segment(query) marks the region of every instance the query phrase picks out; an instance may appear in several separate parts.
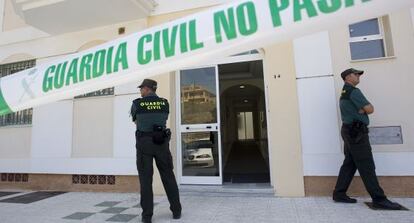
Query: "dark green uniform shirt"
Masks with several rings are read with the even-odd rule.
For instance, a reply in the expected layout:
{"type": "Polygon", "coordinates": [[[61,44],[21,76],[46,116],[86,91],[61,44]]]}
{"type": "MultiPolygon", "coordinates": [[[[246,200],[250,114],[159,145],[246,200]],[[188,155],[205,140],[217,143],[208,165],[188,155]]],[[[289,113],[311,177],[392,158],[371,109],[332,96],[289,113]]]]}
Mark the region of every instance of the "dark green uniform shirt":
{"type": "Polygon", "coordinates": [[[353,121],[360,121],[369,126],[369,119],[367,114],[360,114],[359,111],[361,109],[365,106],[371,104],[365,97],[362,93],[361,90],[345,82],[342,92],[340,100],[340,107],[342,122],[345,124],[352,124],[353,121]]]}
{"type": "Polygon", "coordinates": [[[152,132],[154,129],[154,125],[161,126],[165,128],[166,126],[166,122],[168,118],[169,110],[169,104],[167,100],[163,98],[159,97],[155,94],[151,94],[145,97],[139,98],[134,100],[131,107],[131,111],[132,121],[136,123],[137,130],[144,132],[152,132]]]}

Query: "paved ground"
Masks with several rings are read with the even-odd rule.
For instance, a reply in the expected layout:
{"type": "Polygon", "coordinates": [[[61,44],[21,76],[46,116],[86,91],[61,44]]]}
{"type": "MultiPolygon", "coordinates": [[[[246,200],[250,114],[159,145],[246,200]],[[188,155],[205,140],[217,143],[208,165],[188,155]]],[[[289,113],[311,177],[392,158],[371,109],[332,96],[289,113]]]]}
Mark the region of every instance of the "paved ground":
{"type": "MultiPolygon", "coordinates": [[[[369,209],[363,202],[370,200],[366,198],[359,198],[357,204],[341,204],[332,202],[330,198],[325,197],[291,198],[233,196],[208,196],[182,195],[183,213],[181,220],[172,220],[171,215],[166,197],[156,197],[153,222],[183,222],[194,223],[221,222],[226,223],[235,222],[239,223],[246,222],[262,223],[273,222],[287,223],[294,222],[308,222],[327,223],[335,222],[358,223],[383,223],[387,222],[394,223],[402,222],[407,223],[414,223],[414,211],[378,211],[369,209]]],[[[138,195],[127,193],[57,193],[49,194],[29,192],[22,192],[13,194],[0,191],[0,223],[58,223],[62,222],[66,223],[88,222],[92,223],[107,222],[140,222],[140,214],[141,210],[138,204],[138,195]]],[[[414,210],[414,198],[399,198],[393,200],[398,202],[410,209],[414,210]]]]}

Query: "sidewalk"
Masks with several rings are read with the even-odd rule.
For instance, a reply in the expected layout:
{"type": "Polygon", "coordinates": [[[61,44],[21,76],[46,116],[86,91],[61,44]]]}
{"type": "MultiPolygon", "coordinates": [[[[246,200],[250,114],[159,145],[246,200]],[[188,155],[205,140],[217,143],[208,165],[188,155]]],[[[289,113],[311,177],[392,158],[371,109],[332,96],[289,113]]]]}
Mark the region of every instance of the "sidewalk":
{"type": "MultiPolygon", "coordinates": [[[[338,222],[355,223],[359,222],[364,223],[414,223],[414,211],[376,211],[368,208],[363,202],[371,200],[367,198],[359,198],[357,204],[346,204],[334,203],[329,197],[285,198],[269,197],[217,196],[203,196],[185,195],[181,197],[183,208],[183,212],[181,220],[172,220],[167,197],[155,197],[155,203],[153,223],[168,222],[183,222],[194,223],[221,222],[226,223],[235,222],[239,223],[246,222],[260,223],[275,222],[285,223],[296,222],[310,222],[325,223],[338,222]]],[[[141,210],[138,204],[139,195],[128,193],[81,193],[73,192],[58,194],[27,192],[23,192],[12,194],[0,190],[0,223],[71,223],[86,222],[90,223],[111,222],[140,222],[140,216],[141,210]]],[[[409,209],[414,210],[414,198],[392,198],[409,209]]]]}

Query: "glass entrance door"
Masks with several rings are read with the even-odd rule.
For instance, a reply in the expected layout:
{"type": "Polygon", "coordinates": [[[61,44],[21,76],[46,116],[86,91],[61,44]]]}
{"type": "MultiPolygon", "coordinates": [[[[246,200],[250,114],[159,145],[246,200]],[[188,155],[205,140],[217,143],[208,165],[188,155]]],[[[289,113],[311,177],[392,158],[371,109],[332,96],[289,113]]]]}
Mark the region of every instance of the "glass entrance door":
{"type": "Polygon", "coordinates": [[[179,85],[179,106],[178,119],[180,132],[178,134],[178,170],[181,184],[222,184],[221,151],[220,123],[219,108],[219,103],[218,70],[216,65],[211,67],[206,67],[193,69],[181,70],[177,76],[179,85]]]}

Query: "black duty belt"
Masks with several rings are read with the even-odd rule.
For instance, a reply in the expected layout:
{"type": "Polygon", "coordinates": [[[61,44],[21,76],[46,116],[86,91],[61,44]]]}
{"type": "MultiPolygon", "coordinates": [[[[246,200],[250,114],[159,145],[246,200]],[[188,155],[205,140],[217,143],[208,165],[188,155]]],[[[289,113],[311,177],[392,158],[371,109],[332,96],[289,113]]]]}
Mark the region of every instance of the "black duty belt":
{"type": "Polygon", "coordinates": [[[154,134],[154,132],[146,132],[138,131],[138,137],[152,137],[154,134]]]}
{"type": "Polygon", "coordinates": [[[351,131],[355,133],[356,132],[368,133],[369,131],[368,125],[360,121],[356,121],[351,124],[349,124],[343,123],[343,127],[350,130],[351,131]]]}
{"type": "MultiPolygon", "coordinates": [[[[356,124],[352,124],[344,123],[342,125],[345,127],[349,127],[350,128],[356,124]]],[[[364,123],[360,123],[360,126],[364,127],[368,127],[369,126],[364,123]]]]}

